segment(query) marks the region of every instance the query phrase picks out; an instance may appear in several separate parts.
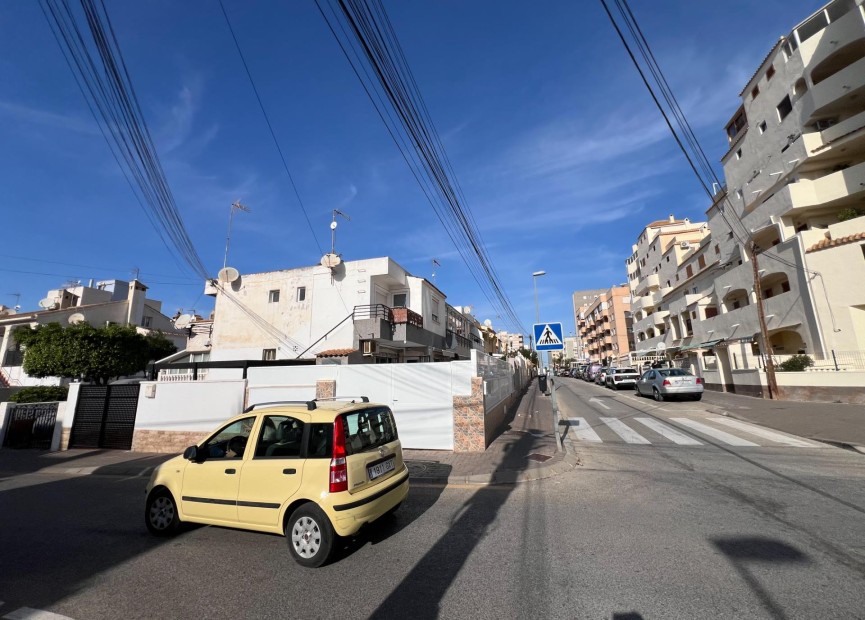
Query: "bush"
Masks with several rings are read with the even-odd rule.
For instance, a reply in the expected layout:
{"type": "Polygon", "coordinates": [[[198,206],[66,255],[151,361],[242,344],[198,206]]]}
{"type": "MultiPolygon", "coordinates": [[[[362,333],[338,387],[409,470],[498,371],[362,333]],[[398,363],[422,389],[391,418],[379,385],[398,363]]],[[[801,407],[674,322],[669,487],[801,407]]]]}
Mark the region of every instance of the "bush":
{"type": "Polygon", "coordinates": [[[52,386],[34,386],[24,388],[14,394],[10,397],[10,401],[18,403],[29,403],[43,402],[66,401],[68,393],[68,387],[52,386]]]}
{"type": "Polygon", "coordinates": [[[779,370],[787,372],[801,372],[814,365],[814,361],[807,355],[794,355],[794,356],[783,362],[778,365],[779,370]]]}
{"type": "Polygon", "coordinates": [[[861,210],[856,208],[848,208],[839,212],[837,216],[839,221],[842,222],[857,218],[865,214],[865,210],[861,210]]]}

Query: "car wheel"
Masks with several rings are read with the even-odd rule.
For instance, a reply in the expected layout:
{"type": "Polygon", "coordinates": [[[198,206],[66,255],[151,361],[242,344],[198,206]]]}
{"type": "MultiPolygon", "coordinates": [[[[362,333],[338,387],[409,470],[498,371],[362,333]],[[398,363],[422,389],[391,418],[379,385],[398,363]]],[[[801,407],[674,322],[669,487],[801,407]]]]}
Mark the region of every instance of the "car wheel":
{"type": "Polygon", "coordinates": [[[315,504],[307,503],[296,509],[287,522],[285,528],[285,535],[293,557],[302,566],[315,568],[324,564],[329,558],[334,547],[335,534],[327,516],[315,504]]]}
{"type": "Polygon", "coordinates": [[[653,388],[653,396],[655,400],[659,402],[663,402],[664,400],[664,396],[657,388],[653,388]]]}
{"type": "Polygon", "coordinates": [[[181,524],[176,503],[170,492],[166,489],[160,489],[151,493],[146,502],[145,515],[145,523],[150,533],[156,536],[169,536],[176,533],[181,524]]]}

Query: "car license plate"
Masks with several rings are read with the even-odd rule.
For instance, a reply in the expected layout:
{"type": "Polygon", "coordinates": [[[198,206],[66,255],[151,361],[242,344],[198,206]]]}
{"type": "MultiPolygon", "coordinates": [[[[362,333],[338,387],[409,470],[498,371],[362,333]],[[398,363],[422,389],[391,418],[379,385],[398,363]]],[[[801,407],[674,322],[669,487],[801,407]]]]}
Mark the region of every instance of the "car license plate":
{"type": "Polygon", "coordinates": [[[369,480],[373,480],[395,469],[395,458],[391,458],[387,460],[372,466],[368,467],[368,476],[369,480]]]}

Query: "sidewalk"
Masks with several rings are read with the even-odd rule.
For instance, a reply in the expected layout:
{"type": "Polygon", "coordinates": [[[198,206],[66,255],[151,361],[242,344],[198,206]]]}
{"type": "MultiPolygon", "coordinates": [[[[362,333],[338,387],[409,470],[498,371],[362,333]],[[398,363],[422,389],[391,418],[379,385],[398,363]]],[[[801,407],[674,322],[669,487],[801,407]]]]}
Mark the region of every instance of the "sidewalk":
{"type": "Polygon", "coordinates": [[[710,411],[799,436],[855,449],[865,453],[865,406],[849,404],[772,400],[720,392],[706,391],[703,397],[703,402],[710,411]]]}
{"type": "MultiPolygon", "coordinates": [[[[472,485],[509,484],[546,478],[571,470],[578,464],[577,456],[561,451],[557,451],[551,397],[539,393],[536,381],[529,385],[527,392],[513,407],[506,421],[508,426],[492,443],[484,453],[457,453],[433,450],[404,450],[404,457],[414,482],[433,484],[468,484],[472,485]]],[[[34,473],[72,475],[103,475],[147,478],[156,466],[176,455],[109,450],[72,450],[57,452],[29,450],[0,449],[0,476],[34,473]]]]}

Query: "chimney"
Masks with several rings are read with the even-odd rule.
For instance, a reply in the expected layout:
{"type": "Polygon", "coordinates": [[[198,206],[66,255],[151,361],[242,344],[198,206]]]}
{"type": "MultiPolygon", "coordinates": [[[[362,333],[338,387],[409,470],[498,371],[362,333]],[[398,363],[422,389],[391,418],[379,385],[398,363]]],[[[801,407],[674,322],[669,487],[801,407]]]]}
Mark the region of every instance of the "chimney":
{"type": "Polygon", "coordinates": [[[675,218],[673,214],[670,214],[669,217],[669,222],[671,223],[675,222],[675,218]]]}

